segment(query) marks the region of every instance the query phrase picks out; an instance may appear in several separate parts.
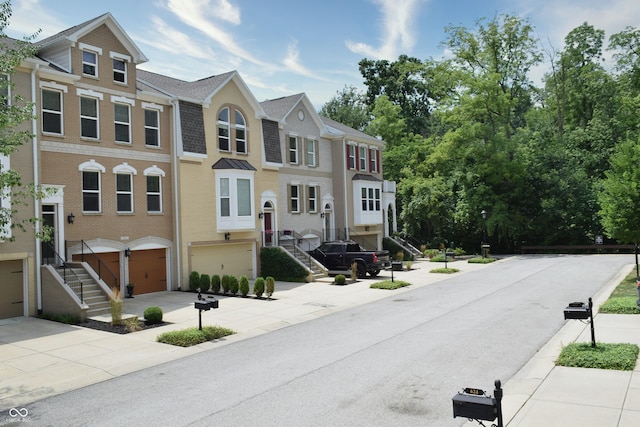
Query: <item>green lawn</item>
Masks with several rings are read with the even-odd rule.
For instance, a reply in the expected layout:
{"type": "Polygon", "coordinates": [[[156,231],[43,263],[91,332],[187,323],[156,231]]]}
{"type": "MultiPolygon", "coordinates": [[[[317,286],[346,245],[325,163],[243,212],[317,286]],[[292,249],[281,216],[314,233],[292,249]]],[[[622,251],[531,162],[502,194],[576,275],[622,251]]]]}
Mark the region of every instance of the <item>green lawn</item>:
{"type": "Polygon", "coordinates": [[[636,275],[634,270],[622,280],[614,290],[608,300],[599,307],[599,312],[611,314],[640,314],[640,310],[637,306],[638,293],[636,285],[636,275]]]}

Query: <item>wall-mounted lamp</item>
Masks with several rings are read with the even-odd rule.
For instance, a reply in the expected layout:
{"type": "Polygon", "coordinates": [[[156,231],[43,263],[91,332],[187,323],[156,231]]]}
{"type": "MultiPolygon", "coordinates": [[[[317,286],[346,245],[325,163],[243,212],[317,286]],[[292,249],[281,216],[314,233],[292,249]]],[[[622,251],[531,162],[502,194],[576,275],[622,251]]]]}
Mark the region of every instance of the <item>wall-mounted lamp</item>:
{"type": "Polygon", "coordinates": [[[131,250],[128,248],[124,250],[124,256],[126,257],[130,257],[131,253],[131,250]]]}
{"type": "Polygon", "coordinates": [[[230,240],[230,233],[228,232],[227,231],[224,235],[224,239],[226,240],[230,240]]]}
{"type": "Polygon", "coordinates": [[[321,218],[325,218],[325,214],[323,211],[320,215],[321,218]]]}
{"type": "Polygon", "coordinates": [[[72,213],[70,213],[67,217],[68,222],[69,224],[73,224],[75,219],[75,215],[72,213]]]}
{"type": "Polygon", "coordinates": [[[260,220],[261,219],[262,219],[264,215],[263,212],[259,212],[258,216],[260,220]]]}

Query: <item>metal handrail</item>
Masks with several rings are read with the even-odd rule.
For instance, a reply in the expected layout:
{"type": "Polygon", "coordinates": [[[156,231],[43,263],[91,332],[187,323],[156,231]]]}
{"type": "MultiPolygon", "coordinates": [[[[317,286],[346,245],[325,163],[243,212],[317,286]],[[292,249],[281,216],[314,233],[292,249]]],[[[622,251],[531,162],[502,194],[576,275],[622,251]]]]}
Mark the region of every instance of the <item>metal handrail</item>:
{"type": "Polygon", "coordinates": [[[54,255],[54,259],[55,263],[51,263],[51,258],[43,258],[43,264],[53,266],[58,273],[62,272],[61,276],[64,282],[80,299],[84,304],[83,283],[82,281],[67,263],[57,252],[50,242],[43,242],[54,255]]]}
{"type": "MultiPolygon", "coordinates": [[[[86,262],[92,266],[100,279],[106,284],[108,288],[119,288],[118,283],[118,278],[106,264],[87,244],[84,240],[79,241],[81,246],[80,249],[80,253],[82,262],[86,262]],[[97,266],[97,270],[92,263],[93,259],[97,266]]],[[[77,242],[67,242],[72,244],[77,242]]]]}

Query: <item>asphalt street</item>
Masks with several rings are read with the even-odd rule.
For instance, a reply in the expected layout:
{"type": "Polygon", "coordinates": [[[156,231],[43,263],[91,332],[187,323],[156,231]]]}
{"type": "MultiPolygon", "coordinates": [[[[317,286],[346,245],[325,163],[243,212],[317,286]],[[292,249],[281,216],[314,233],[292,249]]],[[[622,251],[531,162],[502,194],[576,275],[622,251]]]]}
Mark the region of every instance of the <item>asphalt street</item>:
{"type": "Polygon", "coordinates": [[[156,425],[161,426],[351,426],[459,426],[467,420],[452,418],[452,396],[464,387],[483,388],[492,394],[494,379],[509,380],[564,323],[562,310],[569,302],[587,300],[615,276],[631,260],[629,255],[566,256],[520,257],[395,296],[391,291],[388,298],[147,369],[30,404],[31,425],[70,426],[156,425]]]}

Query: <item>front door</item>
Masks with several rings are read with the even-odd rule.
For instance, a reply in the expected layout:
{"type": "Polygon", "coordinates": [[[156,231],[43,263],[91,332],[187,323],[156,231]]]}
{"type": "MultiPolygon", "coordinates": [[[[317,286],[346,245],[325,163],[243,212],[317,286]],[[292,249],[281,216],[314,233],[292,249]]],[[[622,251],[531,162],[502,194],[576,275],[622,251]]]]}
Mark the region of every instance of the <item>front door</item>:
{"type": "Polygon", "coordinates": [[[264,222],[265,242],[265,246],[273,246],[273,240],[272,217],[272,213],[270,212],[265,212],[264,215],[264,222]]]}
{"type": "Polygon", "coordinates": [[[51,227],[52,231],[51,238],[48,242],[41,241],[42,261],[43,264],[57,264],[55,253],[56,244],[55,215],[56,214],[54,205],[42,205],[43,226],[51,227]]]}

